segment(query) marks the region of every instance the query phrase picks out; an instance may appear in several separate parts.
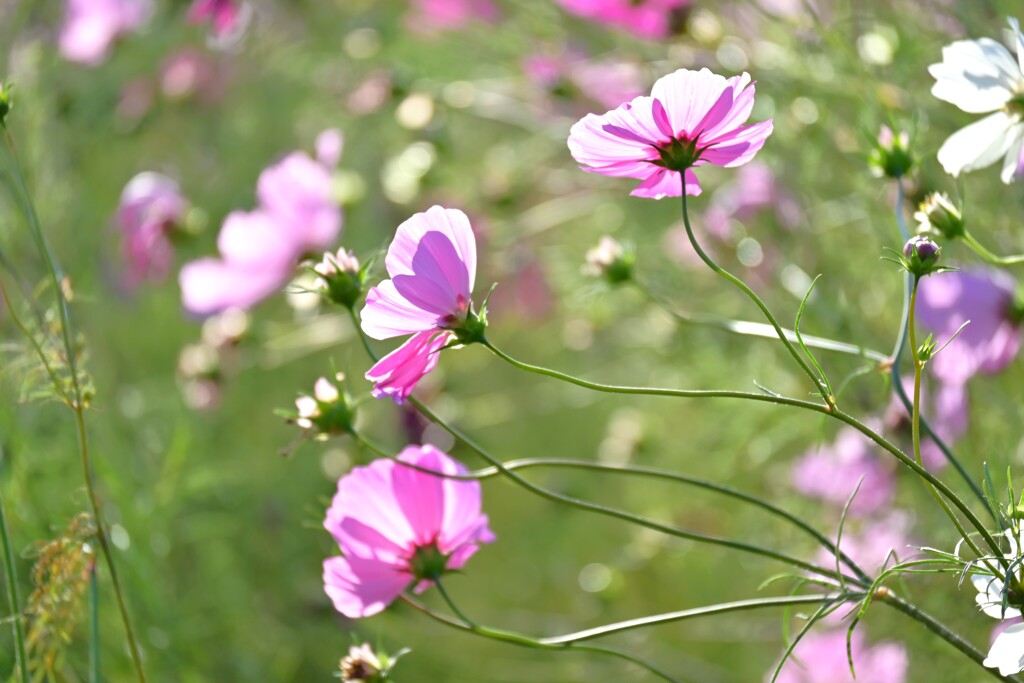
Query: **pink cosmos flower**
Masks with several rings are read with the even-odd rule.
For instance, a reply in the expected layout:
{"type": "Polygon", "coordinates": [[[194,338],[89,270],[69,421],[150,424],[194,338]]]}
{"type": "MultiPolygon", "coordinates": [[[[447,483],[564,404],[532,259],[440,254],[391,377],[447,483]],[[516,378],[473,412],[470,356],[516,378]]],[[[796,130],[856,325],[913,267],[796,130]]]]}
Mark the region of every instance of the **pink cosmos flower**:
{"type": "Polygon", "coordinates": [[[839,432],[833,444],[812,449],[799,458],[793,465],[792,478],[795,488],[802,493],[842,508],[847,502],[860,481],[860,487],[849,508],[850,515],[863,516],[881,508],[890,502],[895,490],[895,478],[891,468],[875,455],[867,438],[851,427],[844,427],[839,432]]]}
{"type": "MultiPolygon", "coordinates": [[[[916,551],[908,546],[908,533],[912,520],[908,513],[901,511],[893,511],[878,519],[867,523],[859,529],[859,533],[851,532],[849,528],[844,531],[840,543],[841,550],[856,564],[870,574],[874,575],[885,566],[893,566],[896,557],[903,562],[916,551]]],[[[822,548],[816,559],[821,566],[830,567],[835,565],[835,556],[822,548]]],[[[843,614],[842,609],[836,614],[843,614]]]]}
{"type": "Polygon", "coordinates": [[[434,206],[423,213],[417,213],[399,226],[384,261],[390,278],[370,289],[361,316],[361,327],[366,334],[375,339],[386,339],[409,334],[414,335],[395,351],[382,359],[366,374],[366,379],[376,383],[372,393],[377,397],[389,396],[399,403],[409,395],[419,380],[436,366],[438,353],[473,316],[471,297],[476,271],[476,241],[468,219],[462,211],[434,206]]]}
{"type": "MultiPolygon", "coordinates": [[[[444,572],[461,569],[482,543],[495,541],[487,516],[481,513],[481,488],[479,482],[440,477],[407,467],[390,459],[377,459],[367,466],[355,468],[338,482],[338,490],[326,515],[324,525],[340,546],[343,556],[326,559],[322,565],[325,590],[339,612],[350,618],[371,616],[383,610],[414,582],[417,593],[424,590],[444,572]]],[[[408,446],[397,456],[399,461],[451,476],[465,474],[467,468],[433,446],[408,446]]]]}
{"type": "Polygon", "coordinates": [[[279,290],[289,281],[302,257],[311,252],[322,252],[333,244],[341,230],[342,214],[331,194],[332,169],[302,152],[294,152],[262,172],[256,188],[261,207],[251,212],[235,211],[226,218],[217,239],[220,258],[203,258],[185,265],[179,276],[185,309],[194,315],[207,316],[232,308],[247,309],[279,290]]]}
{"type": "Polygon", "coordinates": [[[791,657],[785,664],[777,679],[777,683],[855,683],[859,681],[874,683],[901,683],[905,681],[909,662],[905,646],[891,641],[882,641],[868,646],[861,626],[853,634],[850,642],[856,679],[851,674],[847,652],[846,629],[809,633],[797,644],[791,657]]]}
{"type": "Polygon", "coordinates": [[[476,20],[495,22],[499,17],[498,7],[490,0],[412,0],[410,11],[406,18],[407,23],[413,30],[421,32],[433,32],[459,29],[476,20]]]}
{"type": "Polygon", "coordinates": [[[241,4],[236,0],[194,0],[188,11],[187,18],[189,22],[196,24],[211,20],[213,35],[219,38],[234,33],[239,27],[242,16],[241,4]]]}
{"type": "Polygon", "coordinates": [[[602,59],[588,59],[584,53],[574,50],[568,50],[562,53],[552,55],[540,53],[532,55],[523,61],[522,67],[525,74],[532,83],[550,93],[570,97],[578,94],[587,100],[605,107],[616,107],[622,102],[643,95],[644,71],[635,63],[602,59]]]}
{"type": "Polygon", "coordinates": [[[988,270],[965,270],[924,278],[918,287],[917,317],[921,325],[933,333],[939,346],[949,340],[963,323],[971,321],[950,344],[928,363],[937,378],[948,384],[962,385],[976,373],[998,373],[1017,356],[1021,344],[1020,315],[1015,310],[1014,300],[1015,284],[1010,277],[1000,272],[988,270]]]}
{"type": "Polygon", "coordinates": [[[173,248],[168,238],[168,233],[182,218],[188,204],[182,195],[177,182],[159,173],[143,172],[132,178],[123,190],[114,220],[115,226],[121,233],[121,250],[126,269],[126,285],[135,286],[145,280],[158,281],[165,278],[173,262],[173,248]]]}
{"type": "MultiPolygon", "coordinates": [[[[921,413],[938,436],[950,447],[967,432],[969,415],[966,389],[965,385],[957,383],[946,383],[940,381],[932,392],[928,386],[922,386],[921,399],[921,413]]],[[[911,427],[911,415],[894,391],[889,405],[886,410],[883,420],[888,429],[899,430],[909,434],[911,427]]],[[[925,436],[922,429],[921,452],[922,462],[929,470],[936,471],[945,467],[949,462],[935,441],[925,436]]],[[[913,398],[913,375],[906,375],[902,379],[903,388],[909,398],[913,398]]]]}
{"type": "Polygon", "coordinates": [[[656,39],[667,38],[671,33],[678,16],[693,0],[558,0],[559,4],[569,12],[596,22],[616,27],[628,31],[641,38],[656,39]]]}
{"type": "Polygon", "coordinates": [[[113,43],[119,35],[132,31],[147,21],[152,11],[152,0],[68,0],[58,40],[60,53],[67,60],[90,66],[95,66],[105,61],[109,54],[113,43]]]}
{"type": "Polygon", "coordinates": [[[686,194],[697,195],[702,191],[693,168],[708,163],[729,167],[739,166],[751,160],[772,131],[772,120],[743,126],[752,111],[755,91],[748,74],[727,79],[704,69],[697,71],[681,69],[658,80],[653,87],[651,96],[638,97],[603,115],[589,114],[572,126],[568,142],[570,151],[583,170],[610,176],[638,178],[644,181],[630,194],[655,199],[681,195],[684,176],[686,194]]]}

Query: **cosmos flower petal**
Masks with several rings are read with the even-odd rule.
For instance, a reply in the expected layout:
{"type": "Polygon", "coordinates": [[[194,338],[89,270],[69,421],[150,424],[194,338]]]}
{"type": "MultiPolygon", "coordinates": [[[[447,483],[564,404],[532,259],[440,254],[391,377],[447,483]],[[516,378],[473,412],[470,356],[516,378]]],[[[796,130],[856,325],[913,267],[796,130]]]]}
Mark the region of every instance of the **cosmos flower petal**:
{"type": "Polygon", "coordinates": [[[1010,118],[1004,111],[997,111],[961,129],[949,137],[943,144],[938,153],[938,160],[946,172],[956,177],[962,172],[975,170],[989,166],[1005,155],[1013,142],[1006,134],[1014,127],[1010,118]]]}
{"type": "Polygon", "coordinates": [[[983,662],[984,666],[998,669],[1001,675],[1006,676],[1012,675],[1024,671],[1024,623],[1009,626],[996,637],[990,649],[986,658],[983,662]]]}

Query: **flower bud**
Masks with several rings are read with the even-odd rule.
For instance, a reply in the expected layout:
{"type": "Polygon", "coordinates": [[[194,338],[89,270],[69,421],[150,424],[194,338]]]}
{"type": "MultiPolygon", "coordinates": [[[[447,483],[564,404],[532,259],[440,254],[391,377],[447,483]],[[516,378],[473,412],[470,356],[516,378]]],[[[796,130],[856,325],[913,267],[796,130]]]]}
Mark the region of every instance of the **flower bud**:
{"type": "Polygon", "coordinates": [[[909,150],[909,135],[904,131],[896,134],[887,126],[882,126],[875,145],[868,155],[868,162],[874,174],[880,177],[900,178],[906,175],[914,165],[914,159],[909,150]]]}
{"type": "MultiPolygon", "coordinates": [[[[316,381],[312,395],[303,395],[295,400],[296,414],[292,419],[301,428],[323,438],[344,433],[353,433],[354,406],[346,391],[341,390],[335,382],[325,377],[321,377],[316,381]]],[[[338,382],[343,381],[344,376],[340,372],[334,377],[338,382]]]]}
{"type": "Polygon", "coordinates": [[[321,262],[315,265],[313,269],[318,276],[313,288],[318,290],[328,299],[350,309],[354,307],[362,297],[366,278],[366,273],[353,253],[342,248],[335,254],[328,252],[324,254],[321,262]]]}
{"type": "Polygon", "coordinates": [[[962,214],[945,193],[934,192],[929,194],[921,203],[918,211],[913,215],[919,224],[919,232],[923,234],[934,232],[939,234],[948,239],[952,239],[962,236],[965,228],[962,214]]]}
{"type": "Polygon", "coordinates": [[[590,249],[586,254],[586,265],[584,269],[586,273],[604,278],[609,283],[614,285],[629,281],[632,277],[635,258],[633,251],[609,236],[603,236],[596,247],[590,249]]]}
{"type": "Polygon", "coordinates": [[[908,240],[903,249],[903,266],[912,274],[919,278],[930,274],[938,270],[937,264],[941,255],[941,247],[929,238],[922,235],[917,235],[908,240]]]}
{"type": "Polygon", "coordinates": [[[12,108],[12,103],[10,95],[10,86],[0,81],[0,126],[4,126],[6,116],[12,108]]]}
{"type": "Polygon", "coordinates": [[[384,668],[381,661],[368,643],[357,646],[351,646],[349,654],[340,661],[340,665],[342,681],[353,683],[366,683],[381,680],[380,675],[384,668]]]}

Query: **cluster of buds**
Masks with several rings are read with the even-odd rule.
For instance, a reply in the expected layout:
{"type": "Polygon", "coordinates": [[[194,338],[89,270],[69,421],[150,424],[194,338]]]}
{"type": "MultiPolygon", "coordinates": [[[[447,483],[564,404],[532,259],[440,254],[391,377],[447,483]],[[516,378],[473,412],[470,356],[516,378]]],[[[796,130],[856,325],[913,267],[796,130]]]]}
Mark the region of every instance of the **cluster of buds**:
{"type": "Polygon", "coordinates": [[[961,210],[954,205],[948,196],[944,193],[933,192],[927,195],[925,199],[921,202],[914,217],[919,223],[918,231],[922,234],[938,234],[948,239],[954,239],[963,235],[965,231],[965,225],[961,210]]]}
{"type": "Polygon", "coordinates": [[[635,253],[631,247],[625,246],[609,236],[603,236],[597,246],[587,251],[584,273],[604,278],[608,283],[615,285],[627,282],[632,279],[635,260],[635,253]]]}
{"type": "Polygon", "coordinates": [[[352,252],[341,248],[336,253],[326,252],[321,262],[312,267],[317,277],[314,284],[314,289],[327,299],[351,310],[362,298],[367,276],[367,267],[361,267],[359,261],[352,252]]]}
{"type": "Polygon", "coordinates": [[[868,163],[874,174],[880,177],[899,178],[904,177],[912,168],[915,162],[909,148],[910,144],[909,136],[905,131],[895,134],[892,129],[883,125],[875,143],[868,155],[868,163]]]}
{"type": "Polygon", "coordinates": [[[342,658],[339,665],[341,680],[347,683],[380,683],[389,680],[390,673],[400,657],[408,653],[409,649],[403,649],[391,656],[382,652],[377,654],[367,642],[357,646],[353,645],[350,649],[348,655],[342,658]]]}
{"type": "Polygon", "coordinates": [[[241,309],[229,309],[223,313],[209,318],[203,323],[200,341],[185,346],[179,355],[178,376],[186,404],[193,409],[210,410],[219,405],[224,381],[237,373],[239,362],[237,348],[249,329],[250,321],[248,314],[241,309]]]}
{"type": "Polygon", "coordinates": [[[313,395],[303,395],[296,399],[296,415],[290,418],[307,433],[313,433],[315,437],[325,439],[331,436],[353,432],[354,408],[351,398],[338,384],[344,381],[344,375],[338,372],[332,380],[322,376],[314,383],[313,395]]]}

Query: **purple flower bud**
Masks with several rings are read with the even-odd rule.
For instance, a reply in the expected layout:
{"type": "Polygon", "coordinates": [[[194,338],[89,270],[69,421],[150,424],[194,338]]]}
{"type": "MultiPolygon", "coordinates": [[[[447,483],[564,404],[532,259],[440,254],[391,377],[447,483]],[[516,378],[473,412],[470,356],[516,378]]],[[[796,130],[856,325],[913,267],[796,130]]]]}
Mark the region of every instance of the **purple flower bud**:
{"type": "Polygon", "coordinates": [[[924,235],[918,235],[908,240],[903,249],[904,267],[911,273],[919,278],[930,274],[936,271],[941,252],[939,245],[924,235]]]}

